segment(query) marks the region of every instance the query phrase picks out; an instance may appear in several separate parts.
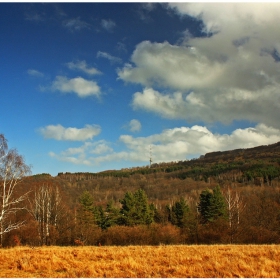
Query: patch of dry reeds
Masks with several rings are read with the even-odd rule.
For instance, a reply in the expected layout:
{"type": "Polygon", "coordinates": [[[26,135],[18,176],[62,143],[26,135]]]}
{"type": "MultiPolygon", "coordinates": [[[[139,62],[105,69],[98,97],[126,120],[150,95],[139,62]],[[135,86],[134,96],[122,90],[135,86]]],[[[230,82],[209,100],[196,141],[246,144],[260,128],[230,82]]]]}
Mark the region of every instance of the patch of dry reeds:
{"type": "Polygon", "coordinates": [[[22,277],[26,278],[31,277],[65,278],[69,277],[74,278],[81,277],[100,278],[98,277],[125,278],[131,277],[138,278],[147,278],[151,277],[158,278],[170,278],[174,277],[179,278],[183,277],[208,278],[212,277],[221,278],[244,277],[251,278],[258,277],[272,278],[280,276],[280,245],[195,245],[191,246],[179,245],[174,246],[132,246],[122,247],[110,246],[93,247],[89,246],[73,247],[39,247],[35,248],[23,247],[18,247],[6,249],[0,249],[0,277],[22,277]]]}

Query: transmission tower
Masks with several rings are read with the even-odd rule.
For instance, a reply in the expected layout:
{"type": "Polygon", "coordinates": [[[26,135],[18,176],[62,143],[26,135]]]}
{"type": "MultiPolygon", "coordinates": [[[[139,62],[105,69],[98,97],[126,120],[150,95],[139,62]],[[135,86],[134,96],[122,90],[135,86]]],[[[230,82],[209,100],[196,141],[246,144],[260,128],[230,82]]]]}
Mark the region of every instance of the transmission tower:
{"type": "Polygon", "coordinates": [[[150,167],[151,169],[152,161],[152,148],[150,144],[150,160],[149,158],[150,163],[150,167]]]}

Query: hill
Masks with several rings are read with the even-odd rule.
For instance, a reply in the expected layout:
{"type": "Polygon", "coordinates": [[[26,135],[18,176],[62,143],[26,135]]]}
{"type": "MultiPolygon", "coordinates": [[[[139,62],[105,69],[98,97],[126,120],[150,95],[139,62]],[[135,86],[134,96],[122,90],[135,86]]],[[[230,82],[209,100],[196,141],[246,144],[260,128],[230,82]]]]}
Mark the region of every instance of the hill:
{"type": "Polygon", "coordinates": [[[44,183],[60,185],[68,195],[76,199],[84,190],[91,191],[95,198],[101,205],[105,205],[110,198],[117,203],[127,191],[134,191],[139,188],[144,189],[147,193],[150,200],[165,203],[169,203],[180,196],[189,196],[194,193],[208,187],[212,188],[218,184],[222,186],[233,185],[236,187],[247,186],[271,186],[278,187],[280,177],[280,142],[274,144],[245,149],[237,149],[228,151],[208,153],[197,159],[175,162],[152,164],[152,166],[136,167],[128,168],[120,170],[108,170],[96,173],[84,172],[69,173],[71,172],[61,173],[54,177],[48,174],[41,174],[35,175],[29,178],[33,183],[40,184],[44,183]]]}

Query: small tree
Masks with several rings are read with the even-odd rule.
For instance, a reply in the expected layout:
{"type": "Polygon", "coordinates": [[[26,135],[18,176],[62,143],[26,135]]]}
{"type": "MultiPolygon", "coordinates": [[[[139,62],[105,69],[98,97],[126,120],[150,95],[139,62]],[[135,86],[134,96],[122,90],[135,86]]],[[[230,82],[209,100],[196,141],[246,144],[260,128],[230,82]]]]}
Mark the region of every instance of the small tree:
{"type": "Polygon", "coordinates": [[[222,194],[221,190],[219,186],[216,186],[212,192],[208,189],[204,190],[200,195],[198,207],[198,210],[201,215],[202,219],[202,222],[205,223],[213,221],[220,217],[222,217],[226,215],[226,207],[225,200],[222,194]]]}
{"type": "Polygon", "coordinates": [[[106,229],[112,226],[116,225],[119,218],[119,209],[113,206],[113,202],[112,200],[108,202],[106,208],[104,213],[103,211],[103,217],[101,221],[101,226],[99,226],[103,229],[106,229]]]}
{"type": "Polygon", "coordinates": [[[7,141],[3,134],[0,134],[0,238],[1,246],[4,234],[20,227],[23,225],[24,221],[16,222],[12,222],[12,218],[18,210],[26,209],[19,204],[27,198],[27,193],[19,196],[15,196],[15,189],[18,184],[23,178],[25,176],[31,173],[31,169],[30,166],[26,165],[24,159],[15,149],[9,150],[8,149],[7,141]]]}
{"type": "Polygon", "coordinates": [[[200,214],[202,218],[202,222],[205,223],[209,221],[212,217],[212,215],[210,209],[211,204],[212,192],[208,189],[205,190],[204,189],[200,195],[199,200],[198,207],[197,207],[200,214]]]}
{"type": "Polygon", "coordinates": [[[171,208],[170,211],[170,218],[171,223],[181,228],[182,228],[186,227],[188,223],[188,219],[190,210],[188,205],[187,204],[187,203],[183,197],[180,197],[180,200],[176,202],[175,203],[171,208]]]}
{"type": "Polygon", "coordinates": [[[130,192],[127,192],[123,200],[120,200],[121,205],[122,203],[122,207],[120,210],[120,215],[119,224],[126,225],[130,226],[144,224],[142,225],[147,225],[152,223],[153,221],[153,215],[152,206],[148,204],[148,199],[146,194],[143,189],[138,189],[134,194],[130,192]]]}
{"type": "Polygon", "coordinates": [[[77,213],[77,219],[75,219],[76,223],[75,222],[76,228],[76,234],[78,239],[85,244],[89,244],[93,242],[91,237],[93,229],[96,227],[94,213],[94,201],[92,196],[88,191],[84,191],[80,197],[79,198],[79,205],[77,213]]]}

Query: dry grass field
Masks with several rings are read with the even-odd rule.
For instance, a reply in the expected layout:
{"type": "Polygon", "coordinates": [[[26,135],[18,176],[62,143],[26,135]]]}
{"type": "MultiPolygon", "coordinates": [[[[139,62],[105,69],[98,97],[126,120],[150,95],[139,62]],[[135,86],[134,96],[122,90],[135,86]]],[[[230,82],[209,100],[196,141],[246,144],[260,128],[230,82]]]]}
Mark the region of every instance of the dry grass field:
{"type": "Polygon", "coordinates": [[[138,278],[170,278],[174,277],[179,278],[193,277],[198,278],[211,277],[222,278],[226,277],[230,278],[234,277],[261,278],[261,277],[272,278],[280,277],[280,245],[207,245],[191,246],[180,245],[176,246],[146,246],[108,247],[40,247],[34,249],[27,247],[19,247],[4,249],[0,249],[0,277],[15,277],[63,278],[72,277],[70,278],[84,277],[97,278],[101,277],[122,278],[127,278],[131,277],[138,278]]]}

